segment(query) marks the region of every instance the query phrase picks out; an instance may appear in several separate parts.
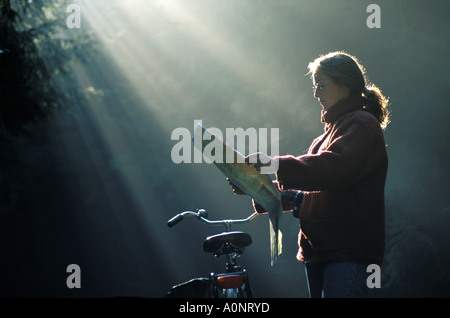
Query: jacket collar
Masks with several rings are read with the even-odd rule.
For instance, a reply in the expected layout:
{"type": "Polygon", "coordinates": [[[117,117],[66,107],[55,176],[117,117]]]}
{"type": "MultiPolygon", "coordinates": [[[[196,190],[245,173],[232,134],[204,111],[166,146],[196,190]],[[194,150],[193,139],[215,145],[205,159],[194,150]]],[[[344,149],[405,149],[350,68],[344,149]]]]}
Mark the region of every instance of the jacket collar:
{"type": "Polygon", "coordinates": [[[321,122],[325,124],[330,124],[334,123],[337,119],[346,113],[356,110],[360,109],[362,110],[367,100],[363,97],[358,95],[352,95],[342,99],[332,106],[328,111],[322,110],[321,115],[321,122]]]}

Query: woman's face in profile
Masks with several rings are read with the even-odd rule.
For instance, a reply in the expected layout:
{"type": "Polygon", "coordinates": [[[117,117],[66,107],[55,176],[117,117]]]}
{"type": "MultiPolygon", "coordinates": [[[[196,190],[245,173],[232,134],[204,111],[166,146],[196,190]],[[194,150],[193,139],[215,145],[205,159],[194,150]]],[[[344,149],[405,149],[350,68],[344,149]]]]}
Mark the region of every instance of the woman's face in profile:
{"type": "Polygon", "coordinates": [[[335,104],[341,99],[349,95],[349,90],[345,87],[338,85],[327,75],[319,69],[314,75],[313,80],[314,97],[318,99],[319,102],[322,106],[325,111],[335,104]]]}

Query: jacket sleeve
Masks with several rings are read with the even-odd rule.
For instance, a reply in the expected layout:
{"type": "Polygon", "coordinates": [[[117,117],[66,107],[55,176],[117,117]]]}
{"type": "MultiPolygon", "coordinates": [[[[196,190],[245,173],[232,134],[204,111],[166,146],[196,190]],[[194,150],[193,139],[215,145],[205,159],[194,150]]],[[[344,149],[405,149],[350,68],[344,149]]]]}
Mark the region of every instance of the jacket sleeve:
{"type": "Polygon", "coordinates": [[[277,174],[277,179],[283,190],[290,189],[300,189],[306,191],[318,191],[347,186],[361,179],[381,163],[384,157],[385,151],[384,137],[378,121],[369,113],[359,111],[342,116],[332,129],[330,136],[325,140],[326,144],[321,146],[320,150],[314,154],[308,154],[296,157],[289,155],[276,157],[279,161],[279,168],[277,174]]]}
{"type": "MultiPolygon", "coordinates": [[[[282,206],[283,212],[285,212],[290,211],[294,209],[295,205],[294,203],[282,200],[282,206]]],[[[253,206],[255,211],[259,213],[266,213],[269,212],[265,210],[262,206],[257,203],[252,199],[253,206]]]]}

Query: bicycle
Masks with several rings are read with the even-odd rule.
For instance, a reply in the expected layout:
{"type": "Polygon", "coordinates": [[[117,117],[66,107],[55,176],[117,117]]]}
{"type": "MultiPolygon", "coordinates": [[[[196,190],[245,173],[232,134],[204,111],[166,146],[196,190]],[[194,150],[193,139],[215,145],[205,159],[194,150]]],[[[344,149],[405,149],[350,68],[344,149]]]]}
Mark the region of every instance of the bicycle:
{"type": "Polygon", "coordinates": [[[225,232],[207,237],[203,244],[203,250],[207,253],[212,253],[216,258],[225,255],[226,259],[226,272],[217,274],[211,273],[209,277],[195,278],[183,283],[173,286],[165,297],[172,298],[253,298],[254,294],[250,287],[249,277],[246,269],[242,269],[237,263],[237,259],[242,255],[246,247],[252,244],[252,239],[250,235],[241,231],[232,231],[230,226],[249,222],[255,218],[259,213],[255,212],[245,219],[208,220],[208,213],[203,209],[198,209],[195,211],[186,211],[176,215],[167,222],[168,226],[172,227],[181,221],[187,216],[195,217],[206,224],[216,226],[225,226],[225,232]]]}

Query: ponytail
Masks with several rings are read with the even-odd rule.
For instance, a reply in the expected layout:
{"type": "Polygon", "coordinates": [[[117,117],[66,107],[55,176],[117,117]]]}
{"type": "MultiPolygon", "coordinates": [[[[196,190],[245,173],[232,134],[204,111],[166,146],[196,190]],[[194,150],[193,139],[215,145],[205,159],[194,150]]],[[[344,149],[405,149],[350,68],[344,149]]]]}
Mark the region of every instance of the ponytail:
{"type": "Polygon", "coordinates": [[[375,116],[380,123],[381,129],[385,129],[390,122],[389,117],[390,113],[388,109],[389,99],[384,96],[381,91],[378,87],[372,84],[368,87],[366,86],[363,91],[363,94],[367,101],[365,108],[368,112],[375,116]]]}

